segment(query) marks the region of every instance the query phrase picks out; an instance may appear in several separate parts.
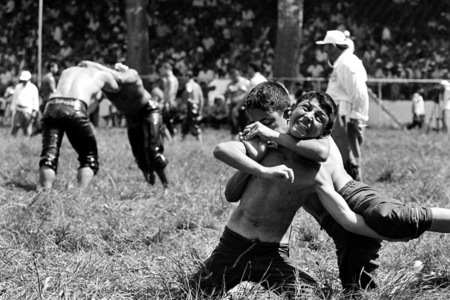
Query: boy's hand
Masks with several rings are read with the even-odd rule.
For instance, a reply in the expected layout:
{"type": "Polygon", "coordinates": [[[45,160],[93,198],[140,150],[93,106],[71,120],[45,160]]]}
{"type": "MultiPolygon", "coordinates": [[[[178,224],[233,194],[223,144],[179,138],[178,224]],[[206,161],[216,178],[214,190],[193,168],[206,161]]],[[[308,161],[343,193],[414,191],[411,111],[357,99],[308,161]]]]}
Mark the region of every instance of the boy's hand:
{"type": "Polygon", "coordinates": [[[265,167],[263,171],[262,172],[261,177],[268,179],[280,180],[284,180],[293,183],[295,178],[293,170],[285,165],[277,165],[279,166],[269,167],[265,167]]]}
{"type": "Polygon", "coordinates": [[[278,138],[280,134],[276,131],[271,129],[264,125],[259,122],[257,122],[247,125],[242,133],[242,135],[245,140],[249,140],[255,137],[255,136],[259,136],[263,141],[272,141],[277,138],[278,138]]]}

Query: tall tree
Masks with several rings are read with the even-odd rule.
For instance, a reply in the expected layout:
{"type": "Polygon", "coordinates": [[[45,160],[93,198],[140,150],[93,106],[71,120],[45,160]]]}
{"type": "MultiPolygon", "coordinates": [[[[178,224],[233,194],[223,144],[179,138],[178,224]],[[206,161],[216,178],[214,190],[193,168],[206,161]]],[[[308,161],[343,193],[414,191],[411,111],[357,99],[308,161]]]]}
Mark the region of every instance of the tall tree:
{"type": "Polygon", "coordinates": [[[126,0],[126,9],[127,31],[127,62],[129,66],[137,70],[141,74],[148,74],[149,68],[149,39],[147,19],[146,13],[147,15],[148,0],[126,0]]]}
{"type": "MultiPolygon", "coordinates": [[[[277,38],[274,63],[274,78],[297,78],[299,75],[299,68],[300,46],[302,39],[303,11],[304,7],[304,0],[278,0],[278,15],[277,38]]],[[[294,82],[290,81],[286,81],[285,84],[287,89],[291,92],[294,82]]]]}

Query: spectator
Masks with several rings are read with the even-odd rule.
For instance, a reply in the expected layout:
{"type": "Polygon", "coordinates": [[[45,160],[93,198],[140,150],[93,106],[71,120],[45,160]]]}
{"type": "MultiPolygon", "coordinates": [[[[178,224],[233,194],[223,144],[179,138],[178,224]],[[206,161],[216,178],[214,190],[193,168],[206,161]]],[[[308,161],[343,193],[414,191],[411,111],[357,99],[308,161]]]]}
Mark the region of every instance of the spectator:
{"type": "Polygon", "coordinates": [[[173,74],[172,67],[170,63],[166,62],[162,64],[160,70],[160,74],[163,78],[164,103],[164,107],[162,113],[164,123],[173,138],[176,133],[176,129],[174,124],[174,120],[177,114],[177,105],[176,98],[178,90],[179,84],[178,78],[173,74]]]}
{"type": "Polygon", "coordinates": [[[412,100],[412,108],[413,118],[412,123],[407,126],[408,131],[409,130],[413,128],[417,127],[420,129],[422,128],[424,123],[425,117],[425,111],[423,95],[424,94],[424,90],[423,88],[419,88],[413,95],[412,100]]]}
{"type": "Polygon", "coordinates": [[[221,95],[219,95],[214,98],[214,105],[211,106],[209,110],[208,117],[208,122],[214,129],[218,129],[223,125],[227,124],[228,114],[228,110],[224,97],[221,97],[221,95]]]}
{"type": "Polygon", "coordinates": [[[41,99],[40,108],[38,111],[33,123],[33,129],[32,136],[42,132],[41,123],[42,115],[44,111],[46,103],[50,97],[50,95],[56,91],[56,81],[54,75],[56,75],[58,71],[58,66],[55,62],[47,63],[47,73],[43,77],[41,81],[41,85],[39,90],[41,99]]]}
{"type": "Polygon", "coordinates": [[[442,101],[442,118],[443,132],[448,132],[448,125],[450,122],[450,82],[447,80],[442,80],[440,83],[442,87],[441,97],[442,101]]]}
{"type": "Polygon", "coordinates": [[[13,136],[17,136],[17,133],[20,128],[22,129],[25,136],[29,136],[31,133],[31,125],[39,110],[39,95],[38,88],[30,81],[32,77],[30,71],[22,71],[19,78],[19,83],[16,85],[12,102],[11,106],[12,116],[12,120],[13,118],[11,133],[13,136]]]}
{"type": "Polygon", "coordinates": [[[233,67],[230,71],[230,77],[231,81],[227,86],[225,94],[225,98],[228,104],[229,120],[231,134],[234,136],[244,129],[246,122],[246,116],[244,104],[245,98],[247,94],[250,90],[250,81],[242,76],[241,75],[239,70],[233,67]]]}
{"type": "Polygon", "coordinates": [[[326,92],[335,100],[338,105],[338,117],[332,135],[342,155],[345,167],[348,173],[356,180],[362,180],[361,171],[361,144],[363,141],[363,130],[368,120],[368,115],[369,103],[368,92],[366,83],[367,79],[367,74],[361,61],[349,49],[346,38],[343,32],[336,30],[327,31],[324,40],[315,42],[319,45],[322,45],[327,53],[329,61],[333,67],[333,71],[330,78],[326,92]]]}
{"type": "Polygon", "coordinates": [[[199,84],[193,79],[193,73],[190,69],[186,74],[189,79],[185,84],[184,89],[182,95],[182,100],[186,105],[186,117],[183,122],[181,130],[182,137],[183,141],[185,137],[189,132],[200,142],[202,142],[202,138],[200,126],[200,122],[202,118],[202,114],[204,103],[204,99],[202,90],[199,84]]]}
{"type": "Polygon", "coordinates": [[[249,64],[248,72],[250,83],[249,91],[259,84],[259,83],[266,82],[267,80],[260,72],[260,66],[253,62],[249,64]]]}

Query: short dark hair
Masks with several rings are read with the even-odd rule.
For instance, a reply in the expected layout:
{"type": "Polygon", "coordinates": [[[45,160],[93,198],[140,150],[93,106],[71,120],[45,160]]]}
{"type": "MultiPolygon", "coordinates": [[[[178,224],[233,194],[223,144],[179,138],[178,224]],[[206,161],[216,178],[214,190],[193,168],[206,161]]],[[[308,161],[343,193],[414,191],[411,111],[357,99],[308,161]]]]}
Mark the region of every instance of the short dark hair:
{"type": "Polygon", "coordinates": [[[194,73],[193,71],[189,69],[189,70],[186,71],[186,77],[190,79],[194,78],[194,73]]]}
{"type": "Polygon", "coordinates": [[[169,62],[165,62],[160,66],[165,69],[172,70],[172,66],[169,62]]]}
{"type": "Polygon", "coordinates": [[[253,109],[261,109],[268,112],[283,111],[290,107],[290,98],[288,93],[284,87],[277,83],[272,81],[268,81],[259,84],[250,91],[246,98],[245,103],[246,110],[253,109]]]}
{"type": "Polygon", "coordinates": [[[318,101],[320,107],[324,110],[327,115],[329,119],[327,123],[324,128],[324,133],[320,136],[325,136],[331,134],[332,129],[333,129],[337,114],[337,106],[335,102],[330,95],[324,92],[318,91],[311,91],[304,94],[297,99],[295,104],[292,107],[292,111],[301,103],[305,101],[310,101],[314,99],[318,101]]]}
{"type": "Polygon", "coordinates": [[[49,62],[46,63],[46,68],[47,70],[51,70],[54,66],[57,66],[57,63],[53,61],[49,62]]]}

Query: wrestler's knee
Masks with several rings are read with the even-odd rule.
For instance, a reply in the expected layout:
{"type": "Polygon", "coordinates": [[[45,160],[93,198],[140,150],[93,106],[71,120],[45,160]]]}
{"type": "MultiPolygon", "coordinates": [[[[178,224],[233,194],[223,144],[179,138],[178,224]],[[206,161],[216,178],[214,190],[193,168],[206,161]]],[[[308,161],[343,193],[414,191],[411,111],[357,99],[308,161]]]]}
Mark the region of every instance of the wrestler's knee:
{"type": "Polygon", "coordinates": [[[80,157],[79,160],[80,164],[80,168],[87,167],[91,168],[93,170],[94,174],[95,175],[96,175],[99,169],[99,167],[98,156],[93,154],[82,157],[80,157]]]}

